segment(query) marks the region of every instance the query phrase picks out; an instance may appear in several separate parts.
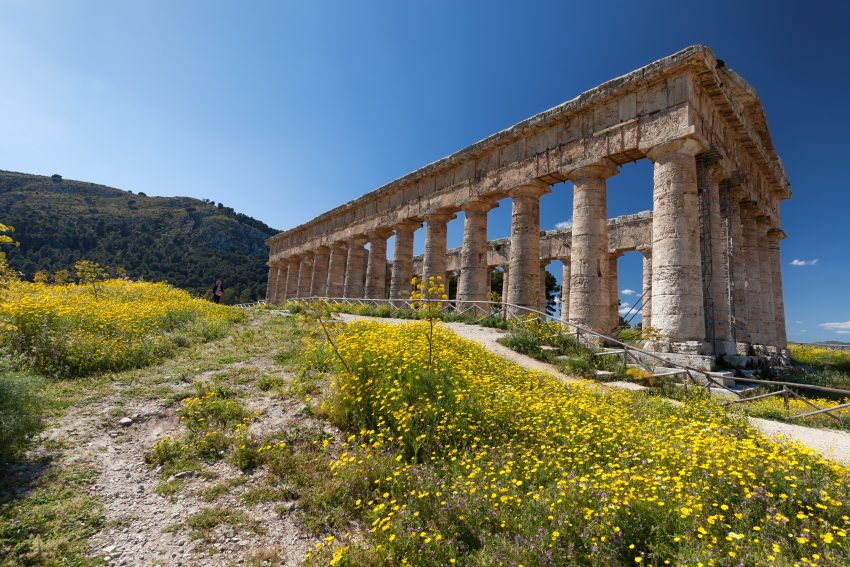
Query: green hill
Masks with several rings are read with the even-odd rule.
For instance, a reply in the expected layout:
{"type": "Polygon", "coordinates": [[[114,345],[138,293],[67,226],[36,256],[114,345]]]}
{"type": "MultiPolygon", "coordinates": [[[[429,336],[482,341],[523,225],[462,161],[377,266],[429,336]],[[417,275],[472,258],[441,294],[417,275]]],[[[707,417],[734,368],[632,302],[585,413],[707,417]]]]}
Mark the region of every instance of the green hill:
{"type": "Polygon", "coordinates": [[[58,174],[50,177],[0,171],[0,223],[15,226],[15,237],[22,246],[8,252],[9,265],[29,279],[38,271],[73,270],[73,264],[80,259],[92,260],[106,267],[124,267],[131,278],[152,281],[166,280],[176,286],[201,295],[209,290],[217,277],[222,278],[226,287],[224,300],[230,303],[254,300],[265,296],[267,273],[265,239],[278,232],[263,223],[223,205],[187,197],[151,197],[96,184],[62,179],[58,174]]]}

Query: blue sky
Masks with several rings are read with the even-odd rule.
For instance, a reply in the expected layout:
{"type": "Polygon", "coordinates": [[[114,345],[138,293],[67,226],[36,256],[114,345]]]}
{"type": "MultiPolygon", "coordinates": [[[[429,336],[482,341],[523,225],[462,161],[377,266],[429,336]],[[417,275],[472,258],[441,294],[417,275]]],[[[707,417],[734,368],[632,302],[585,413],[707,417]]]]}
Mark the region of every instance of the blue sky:
{"type": "MultiPolygon", "coordinates": [[[[793,189],[793,199],[783,204],[783,268],[789,337],[798,340],[850,340],[850,259],[846,223],[850,200],[845,169],[850,148],[850,62],[850,10],[844,2],[596,2],[579,5],[569,2],[264,2],[160,1],[128,2],[0,0],[0,169],[64,176],[157,195],[187,195],[222,202],[283,230],[606,81],[694,43],[706,44],[757,89],[793,189]]],[[[609,181],[609,216],[647,210],[651,205],[651,165],[639,161],[609,181]]],[[[551,228],[572,216],[569,184],[559,184],[542,202],[542,228],[551,228]]],[[[620,289],[640,290],[640,256],[634,252],[620,259],[620,289]]],[[[509,201],[490,213],[490,238],[509,235],[509,201]]],[[[462,217],[450,223],[449,246],[460,245],[462,217]]],[[[549,267],[560,277],[558,264],[549,267]]]]}

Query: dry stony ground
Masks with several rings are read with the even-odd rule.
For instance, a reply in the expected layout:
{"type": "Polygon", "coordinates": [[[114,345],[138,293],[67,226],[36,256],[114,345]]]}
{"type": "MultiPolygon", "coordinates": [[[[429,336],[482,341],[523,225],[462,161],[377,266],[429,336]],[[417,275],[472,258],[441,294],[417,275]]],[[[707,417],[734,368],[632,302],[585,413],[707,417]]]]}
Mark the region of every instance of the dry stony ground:
{"type": "MultiPolygon", "coordinates": [[[[9,496],[24,502],[27,495],[42,499],[59,484],[77,487],[80,492],[65,503],[75,511],[81,501],[91,502],[94,516],[101,512],[96,533],[79,537],[80,562],[119,565],[299,565],[308,549],[322,534],[301,529],[297,495],[266,474],[262,467],[251,473],[244,473],[226,461],[203,466],[200,471],[177,472],[176,477],[162,479],[161,470],[145,463],[145,454],[162,436],[179,436],[185,429],[178,419],[179,400],[190,394],[195,381],[214,381],[237,391],[240,403],[257,414],[251,425],[251,433],[337,436],[328,425],[311,417],[300,399],[285,394],[286,382],[293,377],[292,369],[280,362],[282,332],[283,317],[260,311],[234,337],[196,347],[163,365],[93,380],[82,380],[64,389],[71,402],[66,411],[58,411],[28,463],[12,470],[3,485],[9,496]],[[283,378],[283,388],[265,392],[256,387],[260,376],[283,378]],[[66,474],[45,482],[49,471],[75,471],[89,481],[70,484],[66,474]]],[[[35,542],[55,549],[55,560],[75,548],[55,532],[48,543],[35,542]]],[[[55,528],[69,530],[66,539],[73,539],[72,525],[57,519],[55,528]]],[[[35,507],[25,510],[18,522],[26,522],[28,514],[45,512],[35,507]]],[[[0,555],[0,565],[18,564],[16,560],[0,555]]],[[[31,553],[28,564],[41,564],[41,560],[31,553]]]]}

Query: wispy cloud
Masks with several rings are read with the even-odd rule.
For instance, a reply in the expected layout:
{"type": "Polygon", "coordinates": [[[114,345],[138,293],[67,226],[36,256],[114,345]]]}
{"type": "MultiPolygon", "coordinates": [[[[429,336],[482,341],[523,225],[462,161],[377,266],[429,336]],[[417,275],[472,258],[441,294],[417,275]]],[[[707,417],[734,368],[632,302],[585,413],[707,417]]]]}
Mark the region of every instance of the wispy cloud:
{"type": "Polygon", "coordinates": [[[821,328],[840,334],[850,334],[850,321],[846,321],[844,322],[828,322],[819,324],[821,328]]]}
{"type": "Polygon", "coordinates": [[[567,229],[572,227],[572,221],[570,218],[569,220],[558,222],[555,226],[556,229],[567,229]]]}
{"type": "Polygon", "coordinates": [[[808,266],[817,265],[820,260],[816,258],[809,260],[798,259],[794,259],[789,263],[794,266],[808,266]]]}
{"type": "Polygon", "coordinates": [[[629,304],[625,303],[621,303],[618,310],[620,315],[625,315],[631,310],[631,306],[629,304]]]}
{"type": "Polygon", "coordinates": [[[629,289],[625,289],[621,290],[621,294],[625,296],[633,296],[638,294],[635,290],[629,289]]]}

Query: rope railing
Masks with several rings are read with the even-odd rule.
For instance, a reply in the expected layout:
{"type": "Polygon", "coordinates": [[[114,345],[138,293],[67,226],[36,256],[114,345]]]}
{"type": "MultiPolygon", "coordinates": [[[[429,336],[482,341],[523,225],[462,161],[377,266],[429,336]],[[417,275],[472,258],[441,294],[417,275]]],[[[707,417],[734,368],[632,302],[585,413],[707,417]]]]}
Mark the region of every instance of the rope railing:
{"type": "MultiPolygon", "coordinates": [[[[782,394],[787,410],[790,396],[812,407],[814,411],[789,417],[796,419],[824,413],[839,421],[833,411],[850,407],[850,403],[845,403],[829,408],[821,408],[790,388],[826,392],[850,399],[850,391],[811,384],[806,384],[741,377],[732,378],[738,382],[782,389],[767,394],[750,397],[723,384],[715,373],[690,366],[665,357],[663,353],[648,351],[627,343],[617,338],[569,321],[565,322],[554,316],[533,308],[505,302],[427,299],[398,299],[307,297],[289,299],[293,301],[308,303],[325,302],[333,305],[342,304],[364,305],[374,307],[386,305],[399,309],[415,310],[415,304],[432,302],[440,304],[439,313],[451,313],[464,314],[472,312],[483,315],[476,322],[491,317],[509,321],[524,322],[535,319],[545,323],[557,323],[562,329],[561,334],[580,342],[597,342],[622,349],[624,363],[629,358],[646,370],[652,371],[645,359],[657,361],[660,366],[677,369],[695,384],[699,382],[695,377],[700,375],[703,379],[702,386],[707,389],[714,386],[737,397],[725,405],[749,402],[782,394]]],[[[260,300],[254,304],[267,303],[260,300]]]]}

